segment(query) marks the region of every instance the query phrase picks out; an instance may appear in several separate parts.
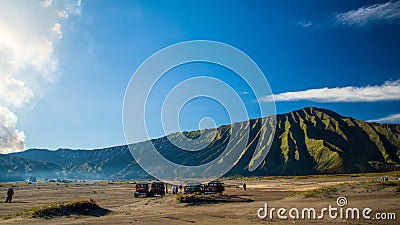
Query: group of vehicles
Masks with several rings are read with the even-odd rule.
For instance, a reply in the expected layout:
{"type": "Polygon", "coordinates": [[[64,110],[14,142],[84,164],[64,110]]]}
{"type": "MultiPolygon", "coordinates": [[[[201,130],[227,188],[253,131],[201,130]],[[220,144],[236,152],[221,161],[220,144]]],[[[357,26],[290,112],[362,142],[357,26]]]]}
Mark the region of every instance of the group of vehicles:
{"type": "MultiPolygon", "coordinates": [[[[226,190],[223,183],[219,181],[213,181],[206,184],[196,183],[189,183],[179,186],[179,188],[184,194],[201,193],[209,194],[222,193],[226,190]]],[[[164,182],[156,181],[158,182],[152,182],[150,186],[148,182],[140,182],[136,184],[134,195],[136,197],[144,197],[163,196],[165,195],[168,187],[164,182]]],[[[178,190],[178,186],[175,185],[171,188],[174,190],[178,190]]]]}
{"type": "Polygon", "coordinates": [[[149,188],[149,184],[146,182],[139,182],[141,183],[137,183],[135,188],[134,197],[152,197],[157,195],[162,196],[164,196],[166,192],[166,188],[164,182],[154,182],[151,184],[151,188],[149,188]]]}

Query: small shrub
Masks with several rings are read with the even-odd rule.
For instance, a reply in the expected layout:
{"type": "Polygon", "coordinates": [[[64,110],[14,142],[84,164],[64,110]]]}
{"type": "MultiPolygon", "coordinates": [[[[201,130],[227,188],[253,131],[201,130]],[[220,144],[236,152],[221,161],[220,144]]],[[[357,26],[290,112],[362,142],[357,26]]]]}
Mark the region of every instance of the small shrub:
{"type": "Polygon", "coordinates": [[[176,197],[176,199],[180,201],[181,202],[188,202],[189,200],[190,199],[196,196],[196,194],[178,194],[176,197]]]}
{"type": "Polygon", "coordinates": [[[384,181],[386,182],[382,182],[380,183],[384,186],[390,187],[399,186],[400,188],[400,182],[396,181],[384,181]]]}
{"type": "Polygon", "coordinates": [[[45,218],[50,218],[56,216],[67,216],[73,214],[86,214],[90,210],[101,210],[105,213],[110,211],[105,209],[104,209],[97,205],[95,201],[91,197],[88,202],[87,200],[64,202],[60,202],[52,204],[39,206],[34,208],[26,209],[20,212],[10,215],[3,216],[3,219],[8,219],[20,216],[24,217],[45,218]]]}

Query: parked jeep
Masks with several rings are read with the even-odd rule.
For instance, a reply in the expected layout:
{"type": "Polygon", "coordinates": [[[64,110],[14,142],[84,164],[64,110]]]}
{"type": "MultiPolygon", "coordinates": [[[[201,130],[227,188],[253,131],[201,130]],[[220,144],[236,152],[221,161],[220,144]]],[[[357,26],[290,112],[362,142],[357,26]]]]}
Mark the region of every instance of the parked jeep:
{"type": "Polygon", "coordinates": [[[204,193],[207,194],[223,193],[224,189],[225,191],[224,183],[217,181],[213,181],[206,184],[204,186],[204,193]]]}
{"type": "Polygon", "coordinates": [[[140,182],[138,183],[137,183],[135,188],[134,197],[139,197],[143,196],[147,197],[151,195],[150,194],[148,184],[147,182],[140,182]]]}
{"type": "Polygon", "coordinates": [[[199,183],[189,183],[184,186],[184,194],[189,194],[196,193],[200,192],[201,194],[202,190],[202,185],[199,183]]]}
{"type": "Polygon", "coordinates": [[[153,196],[155,195],[164,196],[166,192],[165,191],[165,186],[164,182],[153,182],[151,185],[150,195],[153,196]]]}

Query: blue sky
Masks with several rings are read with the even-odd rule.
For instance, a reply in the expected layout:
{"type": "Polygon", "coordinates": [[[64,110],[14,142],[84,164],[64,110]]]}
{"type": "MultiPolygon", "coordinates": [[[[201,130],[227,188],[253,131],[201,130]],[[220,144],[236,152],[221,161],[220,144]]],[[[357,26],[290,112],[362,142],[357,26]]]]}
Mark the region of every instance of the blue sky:
{"type": "MultiPolygon", "coordinates": [[[[5,34],[0,40],[1,77],[0,92],[0,121],[3,125],[0,131],[0,152],[10,152],[27,148],[60,148],[89,149],[125,144],[122,126],[122,106],[125,90],[134,72],[146,58],[169,45],[192,40],[211,40],[225,43],[240,49],[256,62],[265,75],[275,96],[277,113],[283,113],[309,106],[323,107],[357,119],[400,123],[400,57],[400,1],[168,1],[46,1],[11,1],[0,9],[1,33],[5,34]]],[[[254,96],[246,94],[250,89],[226,69],[202,63],[193,63],[177,69],[158,84],[160,97],[150,98],[150,105],[162,105],[162,97],[177,83],[191,77],[206,75],[222,79],[236,90],[248,108],[252,119],[259,115],[253,104],[254,96]]],[[[198,129],[199,120],[206,116],[212,117],[218,125],[228,123],[229,119],[221,105],[208,99],[197,99],[182,110],[180,122],[182,130],[198,129]]],[[[148,122],[153,137],[162,136],[155,109],[148,122]]],[[[138,141],[143,140],[142,134],[138,134],[138,141]]]]}

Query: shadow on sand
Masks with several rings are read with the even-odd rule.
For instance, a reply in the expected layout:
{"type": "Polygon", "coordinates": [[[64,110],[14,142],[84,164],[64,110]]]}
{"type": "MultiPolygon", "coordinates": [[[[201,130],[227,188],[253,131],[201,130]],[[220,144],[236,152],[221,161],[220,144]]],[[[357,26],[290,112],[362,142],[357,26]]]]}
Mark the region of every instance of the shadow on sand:
{"type": "Polygon", "coordinates": [[[238,195],[196,195],[194,196],[187,196],[186,198],[182,198],[181,197],[180,202],[184,203],[188,203],[188,205],[198,205],[211,204],[226,203],[253,202],[253,200],[248,198],[244,198],[238,195]]]}

